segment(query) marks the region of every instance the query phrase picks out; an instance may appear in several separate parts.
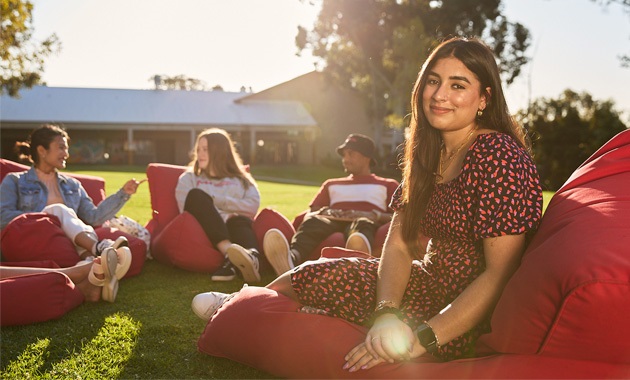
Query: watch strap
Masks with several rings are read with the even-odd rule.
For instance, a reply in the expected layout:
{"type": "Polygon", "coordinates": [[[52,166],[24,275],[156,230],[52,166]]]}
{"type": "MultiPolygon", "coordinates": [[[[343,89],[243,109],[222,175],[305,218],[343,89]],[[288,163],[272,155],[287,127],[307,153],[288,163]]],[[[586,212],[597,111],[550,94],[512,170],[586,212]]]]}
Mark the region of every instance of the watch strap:
{"type": "Polygon", "coordinates": [[[418,327],[415,332],[419,342],[429,353],[433,354],[437,353],[439,345],[437,337],[429,324],[425,322],[418,327]]]}

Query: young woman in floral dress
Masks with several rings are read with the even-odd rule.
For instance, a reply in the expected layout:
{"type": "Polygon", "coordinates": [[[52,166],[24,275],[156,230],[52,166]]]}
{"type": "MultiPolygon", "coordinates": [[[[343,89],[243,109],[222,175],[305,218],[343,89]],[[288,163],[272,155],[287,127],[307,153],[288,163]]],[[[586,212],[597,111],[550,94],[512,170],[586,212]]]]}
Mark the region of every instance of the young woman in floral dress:
{"type": "MultiPolygon", "coordinates": [[[[453,38],[442,43],[433,51],[421,69],[412,93],[410,135],[406,142],[402,182],[391,203],[395,212],[381,259],[346,258],[305,263],[284,274],[267,286],[298,301],[309,309],[370,327],[364,341],[347,354],[345,368],[351,372],[370,368],[381,363],[405,360],[429,353],[444,360],[473,356],[475,340],[487,329],[490,315],[505,285],[518,266],[528,238],[537,227],[542,211],[542,193],[537,172],[523,131],[511,118],[506,104],[494,55],[486,45],[475,39],[453,38]],[[426,250],[419,242],[422,235],[431,239],[426,250]]],[[[203,293],[194,298],[193,307],[205,307],[207,320],[231,296],[218,293],[203,293]]]]}

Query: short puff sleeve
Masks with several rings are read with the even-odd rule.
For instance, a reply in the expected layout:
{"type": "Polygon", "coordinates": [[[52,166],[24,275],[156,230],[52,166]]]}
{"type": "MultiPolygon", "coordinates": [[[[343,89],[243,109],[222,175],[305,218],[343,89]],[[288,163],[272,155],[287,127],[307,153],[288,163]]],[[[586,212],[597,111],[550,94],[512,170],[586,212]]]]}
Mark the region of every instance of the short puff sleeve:
{"type": "Polygon", "coordinates": [[[542,192],[536,168],[533,161],[526,151],[509,136],[497,133],[475,146],[474,154],[470,163],[473,167],[467,180],[466,191],[470,197],[473,216],[473,233],[475,239],[480,239],[505,235],[515,235],[536,229],[542,213],[542,192]]]}

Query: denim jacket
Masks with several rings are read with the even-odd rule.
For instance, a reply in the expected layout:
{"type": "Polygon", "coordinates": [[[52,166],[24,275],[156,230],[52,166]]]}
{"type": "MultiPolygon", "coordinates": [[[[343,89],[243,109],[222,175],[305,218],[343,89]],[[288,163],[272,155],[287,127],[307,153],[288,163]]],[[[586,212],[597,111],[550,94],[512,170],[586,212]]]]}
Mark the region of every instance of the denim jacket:
{"type": "MultiPolygon", "coordinates": [[[[30,212],[41,212],[47,204],[48,196],[48,189],[39,179],[33,167],[26,172],[8,173],[0,185],[0,228],[4,228],[12,219],[19,215],[30,212]]],[[[73,209],[81,220],[87,224],[94,226],[100,226],[106,221],[114,217],[117,212],[122,208],[130,196],[121,189],[116,193],[103,200],[97,208],[79,181],[71,177],[57,173],[59,188],[65,205],[73,209]]]]}

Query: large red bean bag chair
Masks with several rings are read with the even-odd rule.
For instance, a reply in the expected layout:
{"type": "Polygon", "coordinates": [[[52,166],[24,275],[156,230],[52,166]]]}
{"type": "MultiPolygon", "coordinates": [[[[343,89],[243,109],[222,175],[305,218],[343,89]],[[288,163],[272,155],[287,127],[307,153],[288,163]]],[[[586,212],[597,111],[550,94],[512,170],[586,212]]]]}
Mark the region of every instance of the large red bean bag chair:
{"type": "MultiPolygon", "coordinates": [[[[147,175],[151,197],[153,216],[146,227],[151,234],[151,255],[160,262],[190,271],[206,273],[212,273],[218,269],[224,261],[224,257],[212,244],[195,218],[188,211],[180,214],[175,197],[175,189],[180,175],[185,171],[187,167],[165,164],[152,163],[147,166],[147,175]]],[[[262,254],[262,239],[266,231],[272,228],[278,228],[290,238],[294,232],[291,223],[279,213],[270,209],[263,209],[256,216],[253,223],[253,227],[262,254]]],[[[264,260],[264,255],[260,257],[264,260]]]]}
{"type": "Polygon", "coordinates": [[[479,338],[477,358],[440,362],[424,357],[405,363],[383,364],[369,370],[350,373],[342,369],[345,354],[364,339],[366,328],[335,318],[298,312],[299,304],[267,288],[247,287],[221,307],[208,323],[198,341],[198,350],[209,355],[228,358],[283,377],[294,378],[630,378],[630,242],[630,130],[617,135],[587,160],[555,195],[545,213],[538,232],[524,254],[522,264],[507,285],[492,315],[491,332],[479,338]]]}
{"type": "Polygon", "coordinates": [[[26,213],[16,217],[2,230],[1,235],[2,256],[4,261],[20,262],[47,259],[54,261],[60,267],[69,267],[74,265],[80,260],[74,245],[61,228],[59,219],[55,216],[44,213],[26,213]]]}
{"type": "MultiPolygon", "coordinates": [[[[57,319],[84,302],[84,296],[75,286],[75,285],[64,273],[51,273],[33,274],[3,279],[0,280],[0,326],[23,325],[57,319]]],[[[16,264],[27,266],[53,268],[58,267],[53,261],[41,262],[3,263],[2,266],[16,264]]]]}
{"type": "MultiPolygon", "coordinates": [[[[80,259],[72,242],[65,234],[61,228],[57,217],[43,213],[27,213],[18,216],[2,229],[1,236],[1,247],[3,260],[16,262],[44,260],[52,260],[60,267],[67,267],[75,265],[80,259]]],[[[147,248],[145,242],[136,237],[115,229],[100,227],[95,227],[95,231],[100,240],[107,238],[114,240],[121,235],[127,237],[132,255],[132,264],[125,278],[140,274],[145,261],[147,248]]],[[[93,201],[97,206],[105,197],[105,182],[102,178],[94,176],[64,173],[79,180],[93,201]]],[[[12,172],[28,170],[29,167],[1,158],[0,163],[1,178],[12,172]]]]}

